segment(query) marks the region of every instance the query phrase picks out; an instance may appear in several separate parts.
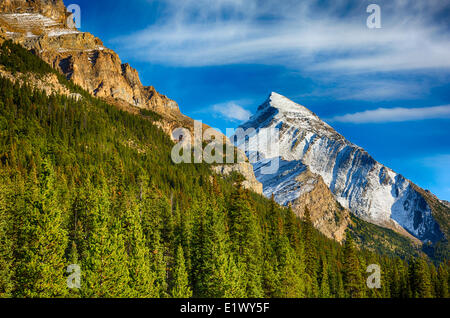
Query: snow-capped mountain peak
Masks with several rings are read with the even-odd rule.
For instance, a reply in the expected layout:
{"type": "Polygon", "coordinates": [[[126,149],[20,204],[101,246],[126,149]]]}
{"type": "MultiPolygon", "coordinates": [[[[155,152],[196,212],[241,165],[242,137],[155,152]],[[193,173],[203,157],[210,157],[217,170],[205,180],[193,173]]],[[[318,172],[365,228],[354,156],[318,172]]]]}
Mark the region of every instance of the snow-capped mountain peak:
{"type": "Polygon", "coordinates": [[[301,114],[301,115],[314,117],[315,115],[309,110],[305,107],[296,103],[281,95],[275,92],[272,92],[269,97],[267,101],[260,107],[265,107],[270,106],[277,109],[281,112],[286,113],[292,113],[301,114]]]}
{"type": "MultiPolygon", "coordinates": [[[[280,204],[293,204],[305,190],[299,179],[302,174],[308,171],[321,177],[341,205],[366,221],[382,226],[392,228],[404,233],[406,231],[423,241],[429,240],[434,242],[442,239],[443,235],[433,215],[431,206],[413,183],[376,161],[363,149],[350,142],[308,109],[277,93],[272,93],[269,97],[258,109],[257,113],[240,127],[244,129],[255,128],[257,133],[249,137],[249,144],[257,144],[259,132],[266,128],[279,128],[279,158],[283,161],[278,172],[272,175],[265,175],[258,172],[271,156],[264,147],[258,150],[260,161],[253,163],[257,179],[264,185],[264,194],[269,197],[273,195],[280,204]],[[305,169],[292,169],[292,167],[305,167],[305,169]]],[[[236,142],[236,146],[241,146],[242,140],[236,142]]]]}

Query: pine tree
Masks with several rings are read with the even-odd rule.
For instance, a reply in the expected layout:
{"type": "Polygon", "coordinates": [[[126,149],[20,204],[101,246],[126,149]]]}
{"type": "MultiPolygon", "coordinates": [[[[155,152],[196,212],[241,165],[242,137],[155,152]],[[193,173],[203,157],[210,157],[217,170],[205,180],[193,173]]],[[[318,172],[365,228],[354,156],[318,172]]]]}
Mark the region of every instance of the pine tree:
{"type": "Polygon", "coordinates": [[[15,221],[17,225],[17,246],[15,258],[22,260],[17,264],[16,271],[17,288],[14,296],[23,297],[62,297],[68,292],[64,275],[65,269],[65,263],[64,256],[67,244],[67,234],[63,227],[63,218],[61,206],[58,202],[56,183],[53,168],[49,161],[43,161],[39,177],[33,180],[24,196],[25,198],[22,206],[17,208],[15,221]]]}
{"type": "Polygon", "coordinates": [[[344,286],[347,296],[353,298],[360,298],[364,296],[364,283],[361,274],[361,270],[360,265],[356,251],[351,234],[347,232],[345,245],[344,248],[344,261],[343,278],[344,286]]]}
{"type": "Polygon", "coordinates": [[[316,243],[315,236],[314,238],[315,229],[311,219],[309,210],[307,207],[305,210],[303,229],[304,251],[304,255],[306,276],[307,296],[310,297],[317,297],[319,290],[317,281],[318,261],[316,243]]]}
{"type": "Polygon", "coordinates": [[[162,214],[169,215],[170,207],[167,200],[156,187],[152,186],[149,192],[144,192],[140,204],[140,212],[142,215],[143,230],[150,253],[150,270],[154,273],[155,277],[154,283],[157,297],[164,298],[169,296],[167,270],[168,266],[167,251],[172,244],[166,244],[169,246],[164,246],[164,241],[162,238],[164,227],[162,218],[162,214]]]}
{"type": "Polygon", "coordinates": [[[246,292],[248,297],[255,298],[263,297],[261,267],[261,241],[260,232],[254,212],[251,207],[245,191],[240,183],[232,196],[229,210],[230,226],[230,238],[233,244],[233,251],[237,261],[245,267],[244,272],[244,281],[246,285],[246,292]]]}
{"type": "Polygon", "coordinates": [[[109,215],[110,209],[110,204],[108,196],[103,188],[92,193],[92,202],[87,204],[87,217],[88,223],[86,227],[88,230],[87,236],[82,257],[82,281],[81,292],[83,297],[98,298],[127,297],[130,296],[129,282],[130,278],[128,268],[126,265],[128,261],[121,229],[120,222],[109,215]]]}
{"type": "Polygon", "coordinates": [[[159,296],[154,286],[155,276],[151,269],[150,258],[150,252],[146,242],[141,223],[141,219],[138,208],[135,206],[131,206],[126,209],[126,213],[124,225],[124,230],[125,246],[128,256],[128,264],[130,276],[129,284],[132,291],[132,296],[138,298],[153,298],[159,296]]]}
{"type": "Polygon", "coordinates": [[[445,267],[444,264],[440,264],[438,268],[437,277],[437,283],[438,281],[437,288],[437,295],[435,295],[439,298],[447,298],[449,297],[448,284],[448,272],[445,267]]]}
{"type": "Polygon", "coordinates": [[[303,276],[304,270],[301,265],[300,261],[291,246],[286,236],[285,238],[280,252],[281,257],[280,262],[278,270],[280,283],[277,289],[277,296],[284,298],[300,298],[305,296],[304,289],[304,285],[303,276]]]}
{"type": "Polygon", "coordinates": [[[158,232],[155,232],[154,235],[153,240],[150,244],[151,257],[150,258],[151,269],[155,274],[155,285],[157,297],[162,298],[167,298],[168,296],[167,268],[167,263],[165,259],[164,252],[164,248],[162,244],[161,245],[161,240],[158,232]]]}
{"type": "Polygon", "coordinates": [[[331,296],[329,281],[329,271],[327,263],[325,259],[326,258],[322,258],[321,267],[321,273],[320,290],[319,297],[322,298],[330,298],[331,296]]]}
{"type": "Polygon", "coordinates": [[[10,207],[11,203],[7,198],[7,187],[1,178],[0,180],[0,298],[10,297],[14,286],[12,274],[13,272],[13,246],[14,248],[12,237],[10,231],[11,218],[10,207]]]}
{"type": "Polygon", "coordinates": [[[432,298],[432,284],[428,265],[426,259],[423,257],[421,257],[416,259],[410,263],[410,277],[411,283],[412,297],[417,298],[432,298]]]}
{"type": "Polygon", "coordinates": [[[192,291],[190,287],[188,278],[188,274],[186,270],[183,248],[179,245],[177,249],[174,268],[173,273],[173,279],[171,291],[171,296],[174,298],[188,298],[192,297],[192,291]]]}
{"type": "Polygon", "coordinates": [[[301,233],[300,225],[298,219],[298,218],[292,209],[292,207],[290,203],[287,210],[287,211],[285,227],[286,227],[286,233],[292,246],[297,249],[300,248],[301,241],[300,238],[300,231],[301,233]]]}
{"type": "MultiPolygon", "coordinates": [[[[70,266],[79,266],[80,262],[77,245],[75,241],[72,241],[70,245],[67,261],[68,269],[69,267],[70,266]]],[[[81,297],[81,293],[79,289],[75,286],[75,287],[70,289],[69,292],[68,297],[73,298],[77,298],[81,297]]],[[[81,276],[80,278],[80,285],[81,283],[81,276]]]]}
{"type": "Polygon", "coordinates": [[[397,264],[393,264],[395,265],[391,268],[389,273],[390,277],[389,282],[390,280],[390,291],[391,297],[395,298],[399,298],[401,297],[402,289],[401,278],[397,264]]]}
{"type": "Polygon", "coordinates": [[[194,258],[192,262],[193,268],[193,274],[196,297],[212,297],[216,298],[229,297],[245,297],[244,287],[244,282],[240,274],[245,270],[240,263],[235,261],[231,254],[225,228],[224,213],[219,213],[214,203],[205,203],[204,207],[197,207],[197,216],[194,228],[194,235],[192,245],[194,249],[193,254],[194,258]]]}
{"type": "Polygon", "coordinates": [[[276,297],[277,290],[280,285],[278,276],[274,268],[278,268],[278,264],[275,257],[267,253],[264,258],[263,269],[263,289],[265,293],[265,298],[272,298],[276,297]]]}

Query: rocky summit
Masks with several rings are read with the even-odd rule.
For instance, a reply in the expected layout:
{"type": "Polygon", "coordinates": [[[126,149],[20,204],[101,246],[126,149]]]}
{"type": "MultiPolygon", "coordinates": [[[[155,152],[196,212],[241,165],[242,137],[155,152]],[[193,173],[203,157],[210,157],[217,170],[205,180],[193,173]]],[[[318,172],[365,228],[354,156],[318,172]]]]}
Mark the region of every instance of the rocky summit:
{"type": "Polygon", "coordinates": [[[69,27],[70,16],[61,0],[30,1],[26,0],[6,0],[0,2],[0,37],[11,39],[32,51],[48,63],[95,96],[108,99],[112,102],[129,104],[141,108],[152,110],[166,115],[179,114],[179,109],[176,102],[159,93],[151,86],[143,86],[136,70],[132,68],[129,64],[123,63],[115,52],[105,47],[101,40],[89,33],[80,31],[73,27],[69,27]]]}
{"type": "MultiPolygon", "coordinates": [[[[240,127],[246,130],[253,127],[257,132],[249,136],[249,144],[256,144],[263,128],[278,128],[280,132],[279,152],[280,168],[276,173],[266,175],[261,173],[261,169],[271,160],[271,149],[264,147],[257,149],[258,154],[247,154],[255,159],[253,163],[257,179],[263,184],[264,194],[268,197],[274,196],[275,201],[283,205],[292,205],[296,210],[297,214],[301,215],[307,206],[314,207],[317,219],[321,219],[322,224],[315,224],[331,237],[330,231],[340,233],[347,223],[346,208],[361,219],[380,226],[392,229],[407,236],[412,236],[424,242],[437,242],[448,236],[448,230],[444,222],[439,221],[448,217],[449,209],[444,203],[420,188],[404,177],[378,162],[362,148],[350,142],[308,109],[276,93],[272,93],[268,99],[259,107],[257,113],[240,127]],[[328,191],[334,198],[334,204],[330,201],[328,191]],[[336,222],[332,221],[331,215],[336,215],[336,222]],[[319,195],[317,188],[323,188],[319,195]]],[[[237,140],[237,146],[242,146],[243,140],[237,140]]]]}

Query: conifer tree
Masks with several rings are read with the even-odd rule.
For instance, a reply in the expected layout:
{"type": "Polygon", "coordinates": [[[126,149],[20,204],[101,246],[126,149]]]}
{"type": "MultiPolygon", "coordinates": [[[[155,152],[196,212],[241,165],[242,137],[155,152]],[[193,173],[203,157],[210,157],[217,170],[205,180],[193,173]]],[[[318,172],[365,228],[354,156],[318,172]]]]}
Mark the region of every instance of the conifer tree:
{"type": "Polygon", "coordinates": [[[390,284],[390,293],[393,298],[400,298],[401,296],[402,290],[401,277],[399,272],[399,268],[396,263],[390,270],[389,275],[390,273],[390,280],[389,278],[390,284]]]}
{"type": "Polygon", "coordinates": [[[274,257],[267,252],[264,257],[263,270],[263,289],[265,293],[265,298],[273,298],[277,296],[278,285],[280,286],[279,278],[274,268],[278,268],[278,263],[275,257],[274,257]]]}
{"type": "Polygon", "coordinates": [[[351,234],[347,232],[345,244],[344,249],[344,259],[343,280],[345,291],[348,297],[354,298],[358,298],[363,297],[364,293],[363,294],[364,284],[363,279],[361,275],[361,270],[360,265],[357,254],[351,234]]]}
{"type": "Polygon", "coordinates": [[[82,258],[82,284],[81,292],[83,297],[98,298],[126,297],[130,296],[129,282],[130,278],[129,274],[128,267],[123,265],[128,264],[128,259],[122,234],[120,222],[109,215],[110,211],[110,202],[104,188],[94,192],[86,211],[88,224],[85,226],[88,230],[82,258]]]}
{"type": "Polygon", "coordinates": [[[429,269],[427,262],[424,257],[419,257],[410,263],[410,277],[411,283],[412,297],[417,298],[432,298],[432,284],[429,269]]]}
{"type": "Polygon", "coordinates": [[[198,297],[214,297],[218,298],[227,297],[245,297],[243,285],[244,283],[239,275],[243,271],[242,264],[236,263],[229,253],[231,252],[227,245],[228,239],[225,230],[224,214],[217,211],[217,207],[213,204],[205,204],[206,210],[200,207],[195,225],[193,245],[195,249],[193,254],[196,256],[193,262],[193,270],[195,281],[196,292],[198,297]]]}
{"type": "Polygon", "coordinates": [[[436,297],[443,298],[447,298],[449,297],[448,284],[448,272],[443,264],[440,264],[438,268],[437,275],[437,293],[436,297]]]}
{"type": "Polygon", "coordinates": [[[11,202],[7,198],[7,187],[1,178],[0,180],[0,298],[10,297],[14,286],[12,274],[13,272],[13,242],[10,231],[10,227],[12,222],[11,218],[10,209],[11,202]]]}
{"type": "Polygon", "coordinates": [[[155,284],[156,294],[158,298],[166,298],[169,296],[168,293],[167,268],[167,263],[164,254],[164,248],[161,242],[159,231],[155,231],[150,242],[149,241],[151,255],[150,260],[151,271],[154,273],[155,277],[154,286],[155,284]]]}
{"type": "Polygon", "coordinates": [[[15,258],[21,260],[16,267],[16,273],[17,287],[14,294],[19,297],[62,297],[68,292],[64,275],[65,269],[65,263],[64,256],[67,244],[67,234],[63,227],[63,218],[61,206],[58,202],[56,183],[53,167],[48,160],[42,162],[41,171],[36,179],[32,179],[32,183],[24,195],[25,199],[22,206],[18,206],[15,217],[15,221],[17,225],[17,246],[15,258]]]}
{"type": "MultiPolygon", "coordinates": [[[[143,231],[145,235],[150,254],[150,268],[155,276],[154,284],[157,297],[164,298],[169,296],[168,292],[167,266],[168,268],[167,251],[174,242],[168,242],[167,246],[164,246],[164,241],[162,237],[165,228],[167,229],[163,223],[162,215],[168,215],[171,213],[168,201],[155,186],[151,186],[149,191],[143,191],[142,198],[140,204],[140,212],[142,215],[143,231]]],[[[167,237],[171,236],[170,231],[166,232],[167,237]]]]}
{"type": "Polygon", "coordinates": [[[304,291],[304,285],[303,276],[304,270],[301,265],[300,261],[295,254],[286,236],[283,243],[281,251],[280,252],[281,256],[280,265],[278,269],[279,275],[279,280],[280,284],[277,290],[277,296],[284,298],[300,298],[305,296],[304,291]]]}
{"type": "Polygon", "coordinates": [[[318,261],[316,243],[314,235],[315,229],[310,216],[310,212],[307,207],[305,210],[303,229],[304,251],[305,269],[306,275],[307,297],[317,297],[319,290],[317,281],[318,261]]]}
{"type": "Polygon", "coordinates": [[[174,268],[173,273],[173,279],[171,291],[171,296],[174,298],[190,298],[192,295],[192,291],[190,287],[188,278],[188,274],[186,270],[183,248],[179,245],[177,249],[174,268]]]}
{"type": "MultiPolygon", "coordinates": [[[[69,269],[69,266],[80,266],[80,262],[77,245],[75,241],[72,241],[69,245],[69,251],[67,259],[67,264],[69,269]]],[[[77,298],[81,297],[81,293],[80,289],[75,286],[69,290],[68,297],[71,298],[77,298]]],[[[81,276],[80,278],[80,286],[81,284],[81,276]]]]}
{"type": "Polygon", "coordinates": [[[320,290],[319,297],[322,298],[330,298],[331,296],[329,281],[329,271],[327,263],[325,259],[326,258],[322,258],[321,267],[321,273],[320,290]]]}
{"type": "MultiPolygon", "coordinates": [[[[373,248],[390,256],[381,256],[363,249],[359,250],[348,239],[345,248],[322,235],[313,227],[309,216],[301,223],[290,207],[286,208],[242,188],[243,177],[237,174],[224,178],[215,176],[208,165],[174,165],[170,157],[172,143],[169,137],[152,122],[162,118],[148,110],[133,114],[115,108],[75,86],[41,60],[18,45],[5,41],[0,47],[0,66],[10,72],[55,74],[62,85],[84,97],[80,100],[36,90],[22,81],[13,82],[0,76],[0,297],[153,297],[186,296],[187,286],[195,297],[318,297],[404,297],[448,297],[449,262],[444,262],[436,269],[431,262],[447,258],[446,242],[433,244],[434,256],[420,260],[414,258],[408,263],[391,254],[401,252],[411,253],[406,249],[385,250],[375,240],[373,248]],[[368,291],[365,284],[365,267],[370,264],[380,264],[382,271],[382,289],[368,291]],[[68,289],[66,283],[66,265],[81,265],[81,290],[68,289]]],[[[368,240],[362,232],[361,241],[368,240]]]]}
{"type": "Polygon", "coordinates": [[[150,252],[146,242],[141,223],[141,217],[138,208],[135,206],[131,206],[127,208],[124,224],[124,229],[125,247],[128,255],[128,259],[130,278],[129,282],[133,297],[146,298],[153,298],[159,296],[154,286],[155,278],[155,274],[151,271],[150,252]]]}
{"type": "Polygon", "coordinates": [[[244,281],[246,285],[246,292],[248,297],[257,298],[263,296],[262,284],[261,265],[260,259],[261,257],[261,241],[260,232],[254,212],[251,207],[242,184],[239,184],[232,196],[229,210],[230,226],[230,238],[233,244],[233,249],[237,262],[245,267],[244,272],[244,281]]]}

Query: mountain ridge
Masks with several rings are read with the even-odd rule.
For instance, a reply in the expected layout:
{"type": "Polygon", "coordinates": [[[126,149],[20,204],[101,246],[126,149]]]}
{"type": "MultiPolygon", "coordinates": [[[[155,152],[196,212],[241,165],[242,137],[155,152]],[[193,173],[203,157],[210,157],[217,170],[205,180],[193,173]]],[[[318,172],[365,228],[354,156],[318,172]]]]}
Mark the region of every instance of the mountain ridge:
{"type": "MultiPolygon", "coordinates": [[[[393,229],[406,235],[405,231],[424,242],[428,241],[435,243],[448,237],[448,231],[441,231],[441,226],[435,219],[436,210],[430,206],[442,204],[434,195],[426,199],[418,191],[419,187],[409,180],[373,159],[367,151],[349,141],[307,108],[294,102],[279,94],[272,92],[267,100],[259,107],[257,112],[245,123],[239,126],[244,129],[255,128],[257,132],[249,138],[249,144],[257,144],[258,133],[264,128],[278,128],[280,132],[280,145],[281,173],[265,176],[257,172],[267,161],[267,154],[272,150],[258,149],[258,155],[247,154],[257,161],[253,162],[256,176],[264,184],[264,194],[269,197],[274,194],[278,203],[286,205],[294,202],[302,187],[295,179],[302,175],[303,171],[294,172],[286,181],[277,179],[280,174],[288,173],[283,169],[283,163],[297,162],[305,166],[313,173],[321,176],[339,203],[355,215],[371,223],[393,229]],[[284,194],[281,184],[291,183],[293,193],[284,194]]],[[[242,146],[242,140],[238,140],[235,145],[242,146]]]]}
{"type": "MultiPolygon", "coordinates": [[[[107,48],[100,39],[87,32],[82,32],[73,27],[68,26],[67,20],[71,20],[62,0],[46,0],[38,3],[28,0],[8,0],[0,2],[0,41],[9,39],[21,45],[35,54],[76,84],[87,91],[93,96],[101,98],[114,105],[126,111],[138,114],[143,110],[151,110],[162,116],[156,124],[162,129],[173,139],[172,132],[177,128],[182,127],[193,131],[194,120],[181,113],[178,103],[157,91],[154,86],[144,86],[141,81],[138,72],[127,63],[123,63],[116,52],[107,48]]],[[[258,193],[262,193],[262,186],[255,178],[249,162],[244,162],[216,168],[215,171],[226,176],[233,172],[241,173],[245,179],[244,186],[258,193]]],[[[203,126],[205,130],[210,128],[207,124],[203,126]]],[[[229,143],[228,139],[223,135],[224,140],[229,143]]]]}

